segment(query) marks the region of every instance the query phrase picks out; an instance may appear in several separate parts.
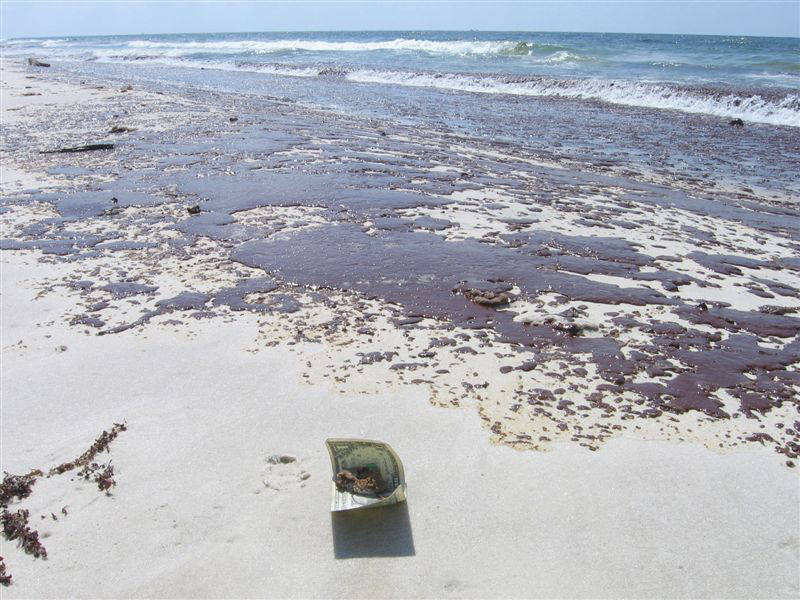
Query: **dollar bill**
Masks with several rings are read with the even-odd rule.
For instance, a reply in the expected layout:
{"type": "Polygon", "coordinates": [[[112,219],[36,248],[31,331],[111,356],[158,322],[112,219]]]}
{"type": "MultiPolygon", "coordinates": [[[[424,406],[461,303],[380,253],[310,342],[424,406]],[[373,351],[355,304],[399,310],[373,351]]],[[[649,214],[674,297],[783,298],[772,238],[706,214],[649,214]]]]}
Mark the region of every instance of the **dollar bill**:
{"type": "Polygon", "coordinates": [[[388,444],[378,441],[359,439],[326,439],[326,446],[330,456],[333,472],[331,512],[390,505],[405,501],[405,492],[406,486],[402,462],[394,451],[388,444]]]}

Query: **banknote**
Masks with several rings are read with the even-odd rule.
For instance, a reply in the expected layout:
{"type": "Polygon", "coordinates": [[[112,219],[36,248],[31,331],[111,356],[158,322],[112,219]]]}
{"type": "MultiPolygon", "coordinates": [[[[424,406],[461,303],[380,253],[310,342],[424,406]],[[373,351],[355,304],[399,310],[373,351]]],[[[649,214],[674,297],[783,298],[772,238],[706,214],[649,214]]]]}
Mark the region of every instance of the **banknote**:
{"type": "Polygon", "coordinates": [[[405,501],[405,492],[406,486],[402,462],[392,448],[386,443],[371,440],[334,438],[325,440],[330,457],[333,471],[331,511],[335,512],[355,509],[390,505],[405,501]]]}

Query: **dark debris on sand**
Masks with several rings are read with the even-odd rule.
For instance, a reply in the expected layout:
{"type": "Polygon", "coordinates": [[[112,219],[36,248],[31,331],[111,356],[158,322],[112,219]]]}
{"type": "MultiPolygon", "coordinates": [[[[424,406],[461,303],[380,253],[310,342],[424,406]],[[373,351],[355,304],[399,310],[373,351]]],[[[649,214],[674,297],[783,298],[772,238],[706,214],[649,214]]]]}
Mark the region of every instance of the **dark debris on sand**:
{"type": "Polygon", "coordinates": [[[11,584],[12,578],[11,574],[7,573],[6,568],[3,557],[0,555],[0,583],[4,586],[8,586],[11,584]]]}
{"type": "Polygon", "coordinates": [[[29,527],[29,511],[24,509],[18,510],[14,512],[4,509],[0,518],[2,525],[2,529],[5,539],[12,541],[18,540],[18,544],[27,554],[31,554],[36,558],[47,558],[47,551],[41,543],[39,539],[39,533],[29,527]]]}
{"type": "MultiPolygon", "coordinates": [[[[30,554],[37,558],[47,559],[47,552],[39,538],[39,532],[29,526],[29,511],[25,509],[10,510],[9,505],[13,502],[29,497],[33,491],[33,486],[38,478],[46,475],[42,470],[36,469],[24,475],[16,475],[4,473],[3,481],[0,485],[0,521],[4,538],[9,541],[16,541],[26,554],[30,554]]],[[[98,485],[98,489],[110,495],[109,489],[116,485],[113,467],[110,460],[107,464],[99,464],[93,460],[102,452],[110,452],[110,445],[120,432],[128,430],[124,423],[115,423],[110,431],[103,431],[89,448],[76,459],[48,469],[46,477],[62,474],[80,467],[79,475],[87,480],[92,480],[98,485]]],[[[5,564],[0,556],[0,584],[7,586],[11,584],[12,576],[6,572],[5,564]]],[[[62,507],[62,515],[67,516],[67,510],[62,507]]]]}

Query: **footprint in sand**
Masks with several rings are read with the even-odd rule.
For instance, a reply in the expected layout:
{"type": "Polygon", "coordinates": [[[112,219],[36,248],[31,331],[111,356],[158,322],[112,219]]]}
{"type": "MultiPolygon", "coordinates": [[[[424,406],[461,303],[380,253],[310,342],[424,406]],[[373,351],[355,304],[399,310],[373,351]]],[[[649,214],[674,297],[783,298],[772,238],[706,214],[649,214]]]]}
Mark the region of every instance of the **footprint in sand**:
{"type": "Polygon", "coordinates": [[[302,469],[301,462],[292,456],[275,454],[266,458],[262,481],[265,487],[277,491],[281,491],[296,485],[304,488],[305,482],[311,474],[302,469]]]}

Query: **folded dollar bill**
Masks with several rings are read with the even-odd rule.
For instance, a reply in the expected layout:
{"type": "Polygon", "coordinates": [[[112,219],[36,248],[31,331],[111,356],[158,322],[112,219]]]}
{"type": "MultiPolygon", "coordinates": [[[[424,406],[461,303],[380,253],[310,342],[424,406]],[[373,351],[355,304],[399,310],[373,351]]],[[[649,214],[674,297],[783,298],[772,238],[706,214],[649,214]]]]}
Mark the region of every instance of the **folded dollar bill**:
{"type": "Polygon", "coordinates": [[[389,445],[378,441],[359,439],[337,439],[326,439],[326,446],[330,456],[333,472],[331,512],[390,505],[405,501],[405,482],[403,466],[398,456],[389,445]]]}

